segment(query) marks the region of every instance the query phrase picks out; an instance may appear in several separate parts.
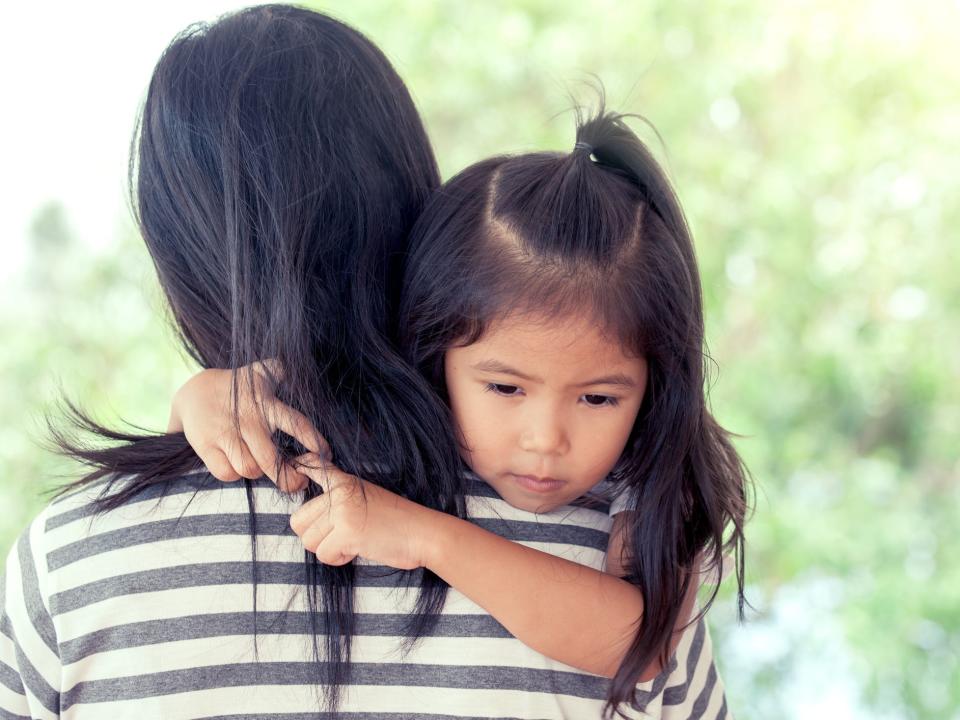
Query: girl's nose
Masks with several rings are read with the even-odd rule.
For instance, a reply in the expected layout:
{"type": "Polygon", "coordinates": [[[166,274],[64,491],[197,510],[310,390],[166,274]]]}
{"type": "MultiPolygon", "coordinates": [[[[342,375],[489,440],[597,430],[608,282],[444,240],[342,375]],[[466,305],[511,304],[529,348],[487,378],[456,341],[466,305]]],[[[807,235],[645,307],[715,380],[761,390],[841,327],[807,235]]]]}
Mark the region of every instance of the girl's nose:
{"type": "Polygon", "coordinates": [[[569,439],[563,423],[560,418],[550,415],[539,414],[529,416],[524,420],[525,424],[520,433],[520,447],[523,451],[543,455],[561,455],[569,451],[569,439]]]}

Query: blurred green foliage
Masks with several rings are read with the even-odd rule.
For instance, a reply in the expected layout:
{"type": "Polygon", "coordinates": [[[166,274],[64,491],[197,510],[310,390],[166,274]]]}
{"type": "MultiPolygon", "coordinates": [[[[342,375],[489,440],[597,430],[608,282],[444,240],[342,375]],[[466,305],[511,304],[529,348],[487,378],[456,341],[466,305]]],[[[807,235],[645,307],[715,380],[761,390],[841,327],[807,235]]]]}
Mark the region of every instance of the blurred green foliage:
{"type": "MultiPolygon", "coordinates": [[[[756,511],[748,531],[749,623],[736,625],[728,586],[712,615],[719,661],[737,717],[960,718],[960,535],[960,452],[960,283],[958,279],[960,68],[954,57],[960,11],[948,3],[805,2],[774,5],[754,1],[621,3],[541,0],[477,3],[447,2],[344,2],[313,4],[359,27],[384,49],[409,84],[424,115],[446,175],[491,153],[573,147],[569,93],[588,103],[595,99],[585,84],[593,73],[605,83],[608,106],[648,117],[664,140],[638,123],[674,179],[698,242],[712,355],[717,369],[712,394],[714,412],[732,432],[756,479],[756,511]]],[[[55,203],[37,212],[28,270],[2,296],[0,483],[0,548],[6,549],[43,500],[37,493],[74,469],[37,448],[42,416],[63,388],[108,421],[120,416],[151,429],[163,427],[172,390],[191,372],[164,326],[162,302],[147,255],[131,231],[111,250],[94,255],[71,241],[68,220],[55,203]]]]}

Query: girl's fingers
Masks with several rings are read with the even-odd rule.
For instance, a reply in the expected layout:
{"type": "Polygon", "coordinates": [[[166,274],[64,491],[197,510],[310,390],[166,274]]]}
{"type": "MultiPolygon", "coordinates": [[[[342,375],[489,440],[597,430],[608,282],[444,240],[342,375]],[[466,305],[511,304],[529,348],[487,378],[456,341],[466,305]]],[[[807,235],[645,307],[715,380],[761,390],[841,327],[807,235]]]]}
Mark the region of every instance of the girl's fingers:
{"type": "Polygon", "coordinates": [[[225,454],[218,448],[208,446],[195,451],[209,471],[211,475],[223,482],[233,482],[239,480],[241,476],[237,473],[225,454]]]}
{"type": "Polygon", "coordinates": [[[341,553],[333,554],[321,553],[316,553],[319,561],[327,565],[336,566],[341,566],[349,563],[358,556],[354,554],[345,554],[341,553]]]}
{"type": "Polygon", "coordinates": [[[279,476],[276,482],[278,487],[284,492],[291,493],[302,491],[310,481],[307,477],[297,472],[296,469],[285,463],[280,467],[279,476]]]}
{"type": "Polygon", "coordinates": [[[276,470],[278,457],[268,429],[259,423],[241,425],[240,431],[242,439],[254,460],[263,473],[276,483],[278,478],[276,470]]]}
{"type": "Polygon", "coordinates": [[[306,526],[300,537],[302,543],[304,548],[312,552],[316,553],[321,543],[333,532],[333,525],[325,517],[320,517],[315,521],[306,526]]]}
{"type": "Polygon", "coordinates": [[[301,471],[322,487],[324,493],[306,503],[293,514],[290,521],[291,526],[300,537],[305,548],[315,554],[321,563],[338,566],[348,564],[356,557],[357,553],[344,546],[344,534],[336,531],[334,514],[331,507],[335,493],[343,491],[345,485],[352,486],[360,480],[327,463],[317,455],[309,454],[297,459],[300,464],[301,471]]]}
{"type": "Polygon", "coordinates": [[[297,534],[301,535],[304,530],[318,521],[329,519],[331,510],[330,505],[334,493],[339,490],[352,487],[358,482],[357,478],[344,472],[332,465],[324,463],[318,456],[310,455],[297,457],[299,473],[306,475],[324,490],[323,494],[307,502],[291,515],[291,526],[297,534]]]}
{"type": "Polygon", "coordinates": [[[261,477],[264,473],[260,466],[254,458],[241,436],[237,435],[227,440],[223,448],[224,453],[237,473],[242,477],[253,480],[261,477]]]}
{"type": "Polygon", "coordinates": [[[334,489],[343,485],[355,483],[357,478],[342,471],[319,455],[313,454],[306,454],[297,458],[297,466],[299,471],[321,487],[325,493],[329,493],[334,489]]]}
{"type": "Polygon", "coordinates": [[[309,481],[306,476],[302,475],[288,464],[281,461],[273,436],[274,430],[280,430],[293,437],[309,449],[329,459],[329,447],[324,439],[318,435],[310,421],[301,413],[279,401],[271,400],[266,403],[263,414],[256,412],[254,417],[241,427],[241,436],[262,473],[266,474],[280,489],[286,492],[295,492],[303,489],[309,481]]]}
{"type": "Polygon", "coordinates": [[[273,430],[279,430],[294,438],[309,451],[330,460],[332,456],[328,443],[319,433],[307,417],[295,409],[277,400],[273,400],[266,406],[267,416],[273,430]]]}
{"type": "Polygon", "coordinates": [[[347,564],[353,560],[357,555],[345,550],[337,540],[336,533],[331,531],[313,550],[319,561],[327,565],[339,566],[347,564]]]}
{"type": "Polygon", "coordinates": [[[254,362],[250,366],[253,371],[262,377],[265,381],[270,382],[272,381],[281,382],[285,379],[285,375],[283,367],[279,360],[272,358],[268,358],[263,360],[254,362]]]}
{"type": "Polygon", "coordinates": [[[317,522],[329,518],[329,506],[330,498],[326,493],[310,500],[302,505],[298,510],[291,514],[290,523],[291,527],[297,535],[302,537],[306,531],[310,528],[317,522]]]}

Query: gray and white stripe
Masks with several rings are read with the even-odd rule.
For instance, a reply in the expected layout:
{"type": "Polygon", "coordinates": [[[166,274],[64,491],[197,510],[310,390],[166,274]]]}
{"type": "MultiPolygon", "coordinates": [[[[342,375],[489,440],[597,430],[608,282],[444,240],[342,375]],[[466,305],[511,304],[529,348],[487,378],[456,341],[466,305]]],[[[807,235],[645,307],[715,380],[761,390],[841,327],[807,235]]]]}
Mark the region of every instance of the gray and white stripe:
{"type": "MultiPolygon", "coordinates": [[[[100,487],[53,502],[30,526],[8,558],[0,633],[0,718],[269,718],[280,720],[326,717],[321,702],[326,663],[316,662],[304,586],[303,549],[289,527],[289,516],[300,500],[282,495],[267,483],[255,483],[257,518],[257,614],[253,615],[248,508],[242,484],[222,484],[200,472],[163,491],[152,489],[116,512],[94,514],[89,501],[100,487]]],[[[350,676],[338,717],[350,719],[599,718],[609,681],[548,659],[523,645],[473,602],[453,589],[432,632],[405,654],[401,645],[420,576],[360,562],[357,569],[356,624],[350,676]]],[[[601,569],[610,525],[607,505],[569,506],[547,514],[530,514],[507,505],[485,484],[473,483],[467,509],[477,524],[512,540],[601,569]]],[[[650,714],[635,717],[728,718],[722,684],[713,665],[709,637],[702,622],[687,631],[667,672],[638,688],[650,714]]]]}

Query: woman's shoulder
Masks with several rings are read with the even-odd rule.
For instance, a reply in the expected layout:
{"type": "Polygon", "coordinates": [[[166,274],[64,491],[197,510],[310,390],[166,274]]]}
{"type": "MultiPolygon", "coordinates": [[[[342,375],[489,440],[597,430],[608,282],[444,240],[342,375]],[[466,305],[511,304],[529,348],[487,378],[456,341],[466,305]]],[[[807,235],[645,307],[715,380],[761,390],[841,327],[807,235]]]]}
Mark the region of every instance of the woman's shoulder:
{"type": "Polygon", "coordinates": [[[130,542],[148,542],[147,535],[159,540],[166,536],[181,536],[190,526],[197,526],[199,532],[229,531],[229,526],[237,525],[242,534],[246,534],[251,499],[258,516],[288,516],[303,502],[299,495],[284,495],[270,482],[265,480],[231,483],[222,483],[203,469],[180,477],[144,487],[113,508],[105,509],[102,501],[127,489],[133,480],[127,477],[113,477],[78,488],[55,499],[42,513],[43,530],[49,547],[65,546],[99,536],[136,535],[130,542]]]}

